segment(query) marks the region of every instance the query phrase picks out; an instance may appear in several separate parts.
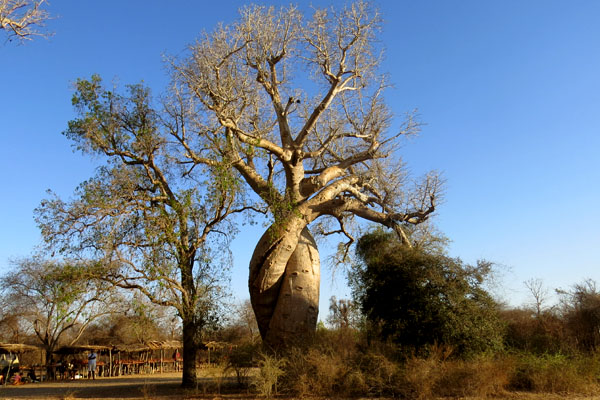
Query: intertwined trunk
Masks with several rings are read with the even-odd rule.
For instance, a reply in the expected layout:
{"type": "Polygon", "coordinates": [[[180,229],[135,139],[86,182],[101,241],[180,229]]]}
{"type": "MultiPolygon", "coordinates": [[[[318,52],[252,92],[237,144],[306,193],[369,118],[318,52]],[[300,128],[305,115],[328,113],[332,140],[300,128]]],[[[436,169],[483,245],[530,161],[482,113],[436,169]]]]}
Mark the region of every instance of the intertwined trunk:
{"type": "Polygon", "coordinates": [[[251,300],[257,319],[260,332],[265,344],[273,348],[279,348],[292,344],[299,344],[312,335],[316,328],[318,313],[320,274],[320,264],[318,251],[315,241],[302,218],[295,218],[287,221],[284,227],[277,223],[270,227],[261,238],[253,254],[250,264],[250,276],[249,283],[251,300]]]}

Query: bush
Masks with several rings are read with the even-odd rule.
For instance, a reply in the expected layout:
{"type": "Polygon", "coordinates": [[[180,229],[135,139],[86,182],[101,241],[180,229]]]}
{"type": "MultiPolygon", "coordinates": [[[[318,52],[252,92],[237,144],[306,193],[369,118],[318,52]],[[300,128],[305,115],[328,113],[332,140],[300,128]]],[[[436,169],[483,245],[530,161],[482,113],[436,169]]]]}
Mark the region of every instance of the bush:
{"type": "Polygon", "coordinates": [[[287,360],[284,358],[280,358],[266,354],[262,354],[261,359],[258,364],[258,374],[253,377],[252,384],[255,387],[259,394],[269,399],[273,394],[277,394],[277,386],[279,379],[285,372],[284,368],[287,364],[287,360]]]}
{"type": "Polygon", "coordinates": [[[358,365],[361,371],[369,395],[382,396],[395,394],[399,370],[398,364],[388,359],[385,355],[371,352],[361,355],[358,361],[358,365]]]}
{"type": "Polygon", "coordinates": [[[405,398],[425,399],[435,397],[462,397],[466,396],[483,397],[500,394],[504,391],[508,383],[513,369],[511,361],[505,358],[495,358],[484,356],[469,360],[448,359],[449,350],[442,346],[433,346],[429,356],[425,358],[411,357],[403,363],[396,385],[395,392],[405,398]]]}
{"type": "Polygon", "coordinates": [[[597,377],[600,370],[600,364],[597,357],[582,356],[576,357],[569,357],[558,354],[556,355],[523,355],[518,358],[516,367],[510,383],[512,389],[536,392],[555,393],[589,393],[597,390],[597,377]]]}
{"type": "Polygon", "coordinates": [[[310,349],[293,349],[286,355],[285,374],[281,381],[288,393],[301,398],[311,396],[330,397],[385,397],[413,399],[425,399],[441,397],[461,398],[466,397],[491,397],[505,394],[507,390],[527,391],[537,393],[563,394],[567,393],[590,394],[599,394],[600,354],[569,357],[562,355],[536,355],[529,353],[510,355],[482,355],[466,359],[451,358],[452,349],[443,345],[428,346],[428,355],[424,357],[405,357],[400,361],[393,358],[384,343],[375,343],[371,346],[362,348],[356,343],[344,352],[336,353],[334,345],[329,342],[331,335],[321,334],[322,341],[313,343],[310,349]]]}
{"type": "Polygon", "coordinates": [[[291,392],[301,397],[307,395],[332,396],[345,392],[344,382],[346,377],[349,373],[351,368],[347,360],[331,351],[326,351],[316,348],[312,348],[306,351],[298,350],[288,355],[289,362],[286,368],[285,385],[291,392]]]}
{"type": "Polygon", "coordinates": [[[418,353],[435,343],[453,346],[456,355],[467,356],[486,351],[495,351],[502,348],[504,327],[498,315],[498,305],[484,289],[483,284],[491,269],[491,263],[480,262],[475,266],[465,265],[461,260],[418,248],[412,248],[400,243],[391,235],[379,231],[361,237],[357,246],[357,252],[363,263],[354,267],[350,275],[354,298],[373,328],[378,328],[382,338],[391,340],[412,352],[418,353]]]}
{"type": "Polygon", "coordinates": [[[511,360],[505,358],[501,359],[496,359],[488,357],[482,357],[468,361],[460,360],[449,360],[443,363],[440,367],[439,375],[435,381],[434,393],[438,396],[443,396],[462,397],[466,396],[485,397],[496,395],[503,393],[508,385],[513,367],[511,360]]]}
{"type": "Polygon", "coordinates": [[[227,369],[235,372],[238,385],[241,387],[247,387],[249,383],[249,378],[251,370],[256,364],[255,359],[259,352],[260,347],[257,343],[251,342],[243,343],[237,346],[232,349],[228,359],[227,369]]]}
{"type": "Polygon", "coordinates": [[[552,312],[547,311],[535,316],[530,310],[518,309],[510,309],[502,311],[500,315],[506,326],[505,344],[507,348],[527,353],[531,353],[540,355],[548,353],[553,354],[573,354],[576,350],[575,340],[568,334],[565,323],[559,316],[552,312]]]}
{"type": "Polygon", "coordinates": [[[436,379],[435,377],[439,368],[439,361],[432,358],[427,359],[414,357],[409,359],[403,364],[396,387],[399,394],[404,398],[417,399],[424,399],[432,397],[436,379]]]}

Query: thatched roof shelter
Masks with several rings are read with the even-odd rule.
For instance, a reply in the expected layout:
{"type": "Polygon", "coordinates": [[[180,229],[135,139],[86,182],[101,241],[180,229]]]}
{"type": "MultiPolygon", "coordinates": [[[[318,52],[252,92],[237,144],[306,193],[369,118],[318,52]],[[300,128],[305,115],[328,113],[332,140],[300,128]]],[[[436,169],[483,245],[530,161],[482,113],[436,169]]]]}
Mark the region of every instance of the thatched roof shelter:
{"type": "Polygon", "coordinates": [[[15,353],[21,353],[40,350],[40,347],[30,345],[22,344],[18,344],[0,343],[0,354],[15,353]]]}
{"type": "Polygon", "coordinates": [[[114,351],[117,352],[131,353],[144,352],[149,350],[150,349],[146,346],[142,344],[135,344],[125,345],[121,344],[123,345],[115,345],[113,348],[114,351]]]}
{"type": "Polygon", "coordinates": [[[182,348],[183,346],[182,342],[173,340],[169,341],[149,341],[143,344],[118,345],[113,348],[118,351],[130,353],[150,351],[156,350],[167,349],[175,349],[182,348]]]}
{"type": "Polygon", "coordinates": [[[112,350],[112,346],[92,345],[74,345],[70,346],[63,346],[54,351],[54,353],[59,354],[74,354],[83,353],[88,351],[92,351],[100,352],[105,351],[112,350]]]}
{"type": "Polygon", "coordinates": [[[205,347],[212,351],[230,347],[232,346],[231,344],[227,342],[223,342],[211,341],[212,342],[204,343],[205,347]]]}
{"type": "Polygon", "coordinates": [[[183,347],[183,345],[181,341],[171,340],[167,340],[169,341],[150,341],[146,342],[146,344],[149,348],[153,350],[164,349],[178,349],[183,347]]]}

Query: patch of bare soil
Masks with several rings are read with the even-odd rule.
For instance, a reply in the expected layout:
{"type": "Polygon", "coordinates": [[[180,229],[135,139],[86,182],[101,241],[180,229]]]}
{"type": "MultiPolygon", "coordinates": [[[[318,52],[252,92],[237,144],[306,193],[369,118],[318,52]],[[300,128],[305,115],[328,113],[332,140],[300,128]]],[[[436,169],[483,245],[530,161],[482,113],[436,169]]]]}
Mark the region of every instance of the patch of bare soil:
{"type": "MultiPolygon", "coordinates": [[[[94,399],[179,399],[214,398],[215,394],[203,396],[204,392],[215,393],[214,386],[210,378],[199,378],[198,390],[181,389],[181,372],[145,375],[134,375],[106,378],[99,378],[92,380],[85,379],[64,381],[53,381],[38,383],[33,383],[17,386],[0,386],[0,399],[94,399]]],[[[227,394],[224,398],[233,399],[248,399],[246,395],[236,396],[227,394]]]]}
{"type": "Polygon", "coordinates": [[[180,390],[181,373],[169,373],[165,374],[125,376],[108,378],[98,378],[94,380],[88,380],[84,379],[63,381],[52,381],[14,386],[9,385],[0,387],[0,398],[15,399],[21,398],[34,399],[100,398],[104,399],[113,398],[150,398],[151,390],[156,396],[176,394],[180,390]]]}

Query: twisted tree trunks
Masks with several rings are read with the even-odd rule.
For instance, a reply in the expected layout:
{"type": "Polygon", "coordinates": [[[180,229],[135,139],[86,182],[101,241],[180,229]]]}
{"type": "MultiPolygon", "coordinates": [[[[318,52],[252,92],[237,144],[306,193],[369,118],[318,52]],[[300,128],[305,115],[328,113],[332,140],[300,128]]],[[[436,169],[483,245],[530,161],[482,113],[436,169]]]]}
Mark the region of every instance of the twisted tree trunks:
{"type": "Polygon", "coordinates": [[[316,243],[303,220],[299,218],[288,222],[285,228],[277,230],[273,225],[261,238],[251,258],[249,284],[251,300],[263,341],[266,345],[276,349],[303,342],[313,334],[316,328],[318,313],[320,277],[320,262],[316,243]]]}

